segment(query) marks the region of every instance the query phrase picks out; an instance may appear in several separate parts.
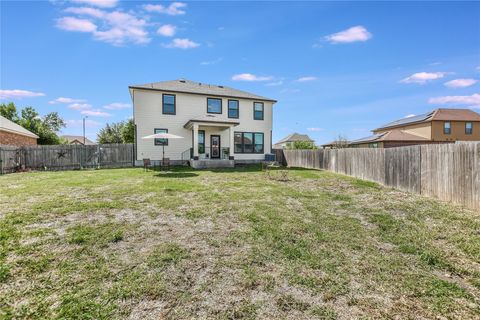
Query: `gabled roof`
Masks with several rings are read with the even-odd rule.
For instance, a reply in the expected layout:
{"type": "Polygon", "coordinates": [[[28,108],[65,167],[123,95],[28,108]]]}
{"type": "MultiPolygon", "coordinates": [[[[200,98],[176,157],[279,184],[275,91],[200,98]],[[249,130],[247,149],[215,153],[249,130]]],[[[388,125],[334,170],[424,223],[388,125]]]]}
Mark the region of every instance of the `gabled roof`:
{"type": "Polygon", "coordinates": [[[480,115],[472,110],[468,109],[453,109],[439,108],[434,110],[427,113],[411,117],[401,119],[385,124],[380,127],[373,130],[373,131],[384,130],[389,128],[400,127],[402,126],[431,121],[480,121],[480,115]]]}
{"type": "Polygon", "coordinates": [[[179,80],[166,81],[150,83],[138,85],[133,85],[129,86],[129,90],[136,89],[154,90],[168,92],[177,92],[208,95],[211,96],[228,97],[239,98],[276,102],[276,100],[251,93],[232,88],[226,86],[206,84],[183,79],[177,79],[179,80]]]}
{"type": "Polygon", "coordinates": [[[376,134],[366,137],[355,140],[349,142],[349,144],[359,144],[376,142],[389,141],[427,141],[430,139],[402,131],[404,130],[395,129],[389,131],[378,134],[376,134]]]}
{"type": "Polygon", "coordinates": [[[432,116],[432,120],[447,121],[480,121],[480,115],[472,110],[468,109],[444,109],[440,108],[435,110],[435,112],[432,116]]]}
{"type": "MultiPolygon", "coordinates": [[[[74,141],[78,141],[78,142],[83,144],[84,139],[83,136],[67,135],[60,136],[68,141],[68,143],[73,143],[74,141]]],[[[85,138],[85,145],[95,145],[95,143],[89,139],[87,138],[85,138]]]]}
{"type": "Polygon", "coordinates": [[[314,142],[308,135],[304,134],[293,133],[285,137],[276,143],[274,144],[278,144],[288,142],[301,141],[305,141],[314,142]]]}
{"type": "Polygon", "coordinates": [[[20,135],[26,136],[39,139],[37,138],[40,138],[35,134],[8,119],[0,115],[0,131],[5,131],[20,135]]]}

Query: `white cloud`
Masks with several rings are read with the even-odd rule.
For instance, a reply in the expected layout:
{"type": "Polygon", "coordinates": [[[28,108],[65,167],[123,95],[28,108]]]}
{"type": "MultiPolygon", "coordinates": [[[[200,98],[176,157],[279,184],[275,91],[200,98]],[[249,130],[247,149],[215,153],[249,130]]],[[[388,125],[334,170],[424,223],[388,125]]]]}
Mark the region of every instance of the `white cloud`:
{"type": "Polygon", "coordinates": [[[97,18],[101,18],[105,17],[106,13],[105,11],[94,8],[86,7],[70,7],[64,10],[64,11],[68,13],[71,13],[79,15],[86,15],[91,16],[97,18]]]}
{"type": "Polygon", "coordinates": [[[58,97],[57,99],[49,101],[49,104],[55,104],[64,103],[66,104],[81,103],[86,101],[82,99],[76,99],[64,97],[58,97]]]}
{"type": "Polygon", "coordinates": [[[217,58],[217,59],[209,61],[203,61],[199,64],[202,65],[211,65],[216,64],[222,61],[224,59],[222,58],[217,58]]]}
{"type": "Polygon", "coordinates": [[[314,132],[324,131],[324,130],[323,128],[315,127],[314,127],[307,128],[307,131],[314,132]]]}
{"type": "Polygon", "coordinates": [[[471,86],[478,82],[478,80],[474,79],[455,79],[444,83],[444,85],[450,88],[462,88],[471,86]]]}
{"type": "Polygon", "coordinates": [[[281,80],[273,82],[271,82],[264,85],[266,86],[279,86],[283,84],[283,81],[281,80]]]}
{"type": "Polygon", "coordinates": [[[117,103],[112,103],[104,106],[103,108],[111,110],[126,109],[131,107],[131,105],[127,103],[121,103],[115,102],[117,103]]]}
{"type": "Polygon", "coordinates": [[[480,94],[476,93],[469,96],[468,95],[464,96],[446,96],[434,97],[429,99],[428,102],[432,104],[441,104],[462,105],[466,105],[475,108],[480,108],[480,94]]]}
{"type": "MultiPolygon", "coordinates": [[[[79,127],[83,126],[83,121],[82,119],[78,119],[76,120],[66,120],[67,127],[79,127]]],[[[88,119],[86,119],[85,122],[85,126],[88,127],[97,127],[103,124],[100,122],[88,119]]]]}
{"type": "Polygon", "coordinates": [[[147,23],[144,19],[136,17],[133,13],[127,13],[119,11],[108,12],[103,10],[85,7],[70,7],[64,11],[79,15],[80,17],[88,16],[94,19],[98,22],[98,26],[90,20],[76,17],[64,17],[57,20],[57,27],[64,30],[71,31],[88,32],[92,34],[95,40],[106,42],[118,46],[128,43],[143,44],[147,43],[151,40],[148,36],[148,32],[146,31],[147,23]]]}
{"type": "Polygon", "coordinates": [[[95,32],[97,28],[97,26],[89,20],[85,19],[80,19],[72,17],[65,17],[57,19],[57,22],[56,26],[60,29],[68,31],[85,32],[95,32]]]}
{"type": "Polygon", "coordinates": [[[162,26],[158,28],[157,33],[163,36],[170,37],[174,36],[176,32],[176,27],[172,25],[168,24],[164,25],[162,25],[162,26]]]}
{"type": "Polygon", "coordinates": [[[95,109],[93,110],[85,110],[81,111],[81,114],[89,116],[102,117],[108,117],[112,115],[108,113],[100,110],[99,109],[95,109]]]}
{"type": "Polygon", "coordinates": [[[144,9],[149,12],[155,12],[162,13],[170,15],[182,15],[186,13],[182,8],[184,8],[188,5],[185,3],[178,2],[174,2],[169,5],[170,6],[164,6],[159,4],[153,5],[155,4],[147,4],[143,6],[144,9]]]}
{"type": "Polygon", "coordinates": [[[87,110],[92,108],[93,107],[89,104],[85,103],[73,103],[68,105],[68,108],[74,110],[87,110]]]}
{"type": "Polygon", "coordinates": [[[243,73],[241,74],[237,74],[233,76],[232,75],[232,80],[237,81],[268,81],[273,80],[273,77],[271,76],[257,76],[253,74],[247,73],[243,73]]]}
{"type": "Polygon", "coordinates": [[[175,38],[177,39],[172,39],[174,40],[170,43],[162,45],[167,48],[172,48],[189,49],[197,47],[201,45],[189,39],[183,38],[185,39],[175,38]]]}
{"type": "Polygon", "coordinates": [[[405,116],[405,118],[409,118],[417,116],[414,114],[409,114],[405,116]]]}
{"type": "Polygon", "coordinates": [[[111,8],[116,6],[118,2],[118,0],[72,0],[73,3],[82,4],[104,8],[111,8]]]}
{"type": "Polygon", "coordinates": [[[45,96],[45,94],[41,92],[34,92],[26,90],[15,89],[13,90],[0,90],[0,99],[14,99],[29,98],[34,97],[45,96]]]}
{"type": "Polygon", "coordinates": [[[410,83],[425,84],[426,82],[442,78],[447,74],[444,72],[420,72],[418,73],[412,74],[412,75],[408,77],[401,80],[400,82],[403,83],[410,83]]]}
{"type": "Polygon", "coordinates": [[[317,78],[313,76],[307,76],[303,77],[301,77],[295,81],[299,82],[304,82],[313,81],[317,80],[317,78]]]}
{"type": "Polygon", "coordinates": [[[148,33],[145,29],[147,23],[145,20],[137,18],[131,14],[117,11],[106,14],[104,19],[109,25],[110,29],[103,31],[96,31],[94,34],[95,39],[116,45],[123,45],[128,42],[132,42],[138,44],[144,44],[150,42],[151,39],[148,37],[148,33]]]}
{"type": "Polygon", "coordinates": [[[365,27],[358,25],[360,26],[355,26],[343,31],[326,36],[325,37],[326,40],[332,43],[347,43],[356,42],[360,41],[361,42],[369,40],[373,36],[365,27]]]}

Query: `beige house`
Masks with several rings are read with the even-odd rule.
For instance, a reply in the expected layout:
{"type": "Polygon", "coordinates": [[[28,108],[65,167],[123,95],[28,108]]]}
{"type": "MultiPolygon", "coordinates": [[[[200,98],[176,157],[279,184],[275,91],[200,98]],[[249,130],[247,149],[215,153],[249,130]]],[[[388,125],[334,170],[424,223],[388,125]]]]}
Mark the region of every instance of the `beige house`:
{"type": "Polygon", "coordinates": [[[472,110],[468,109],[445,109],[439,108],[425,114],[393,121],[373,130],[373,135],[371,136],[349,142],[349,146],[358,147],[373,147],[384,148],[422,144],[441,143],[452,143],[458,141],[480,141],[480,115],[472,110]]]}
{"type": "Polygon", "coordinates": [[[286,148],[297,141],[303,141],[308,142],[314,144],[315,142],[308,135],[304,134],[293,133],[289,135],[280,140],[276,143],[274,144],[273,148],[276,149],[284,149],[286,148]]]}
{"type": "Polygon", "coordinates": [[[145,158],[155,161],[162,160],[162,145],[165,149],[165,157],[175,164],[187,162],[194,167],[230,167],[237,163],[255,162],[264,161],[265,155],[271,153],[272,118],[275,100],[239,90],[219,85],[212,85],[180,79],[181,80],[167,81],[130,86],[129,88],[133,104],[135,129],[135,152],[136,162],[139,166],[145,158]],[[163,132],[180,136],[184,139],[164,139],[146,140],[141,137],[163,132]]]}
{"type": "Polygon", "coordinates": [[[63,138],[69,143],[67,144],[82,145],[95,145],[96,143],[85,137],[81,136],[68,135],[64,135],[60,137],[63,138]]]}

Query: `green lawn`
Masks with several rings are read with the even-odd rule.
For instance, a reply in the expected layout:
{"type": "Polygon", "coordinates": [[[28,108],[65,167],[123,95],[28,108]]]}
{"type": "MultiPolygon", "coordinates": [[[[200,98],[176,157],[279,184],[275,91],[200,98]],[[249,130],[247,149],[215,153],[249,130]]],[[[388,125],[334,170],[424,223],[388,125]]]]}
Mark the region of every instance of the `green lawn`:
{"type": "Polygon", "coordinates": [[[480,213],[384,187],[373,183],[321,171],[289,169],[289,181],[267,179],[257,166],[234,170],[198,171],[183,168],[167,173],[129,169],[11,174],[0,177],[0,318],[58,319],[187,319],[191,318],[244,319],[265,319],[436,318],[480,318],[480,213]]]}

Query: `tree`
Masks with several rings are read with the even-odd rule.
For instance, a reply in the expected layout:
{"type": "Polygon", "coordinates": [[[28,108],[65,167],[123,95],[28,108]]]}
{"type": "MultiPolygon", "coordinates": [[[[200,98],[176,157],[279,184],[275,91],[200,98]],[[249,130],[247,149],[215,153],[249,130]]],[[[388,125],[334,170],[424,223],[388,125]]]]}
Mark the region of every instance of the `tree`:
{"type": "Polygon", "coordinates": [[[349,143],[347,137],[340,134],[334,141],[332,144],[332,147],[336,149],[343,148],[347,148],[349,147],[349,143]]]}
{"type": "Polygon", "coordinates": [[[98,143],[103,144],[126,143],[134,143],[134,124],[132,119],[128,120],[130,121],[125,122],[123,121],[106,125],[105,127],[101,129],[97,136],[98,143]]]}
{"type": "Polygon", "coordinates": [[[100,130],[100,131],[97,136],[97,140],[99,144],[112,144],[123,143],[122,134],[122,130],[124,126],[124,122],[117,122],[119,123],[106,124],[106,126],[100,130]]]}
{"type": "Polygon", "coordinates": [[[0,106],[0,115],[16,123],[18,122],[18,115],[14,103],[10,102],[8,105],[2,104],[0,106]]]}
{"type": "Polygon", "coordinates": [[[135,127],[133,120],[134,119],[129,119],[125,124],[123,128],[122,129],[122,137],[123,143],[134,143],[135,127]]]}
{"type": "Polygon", "coordinates": [[[35,134],[39,136],[38,144],[59,144],[60,140],[57,133],[63,127],[65,127],[65,122],[59,115],[57,112],[52,112],[46,115],[42,118],[36,110],[32,107],[26,107],[20,111],[21,116],[18,115],[16,107],[14,103],[9,103],[8,105],[2,104],[0,106],[0,114],[6,118],[16,123],[35,134]]]}
{"type": "Polygon", "coordinates": [[[316,149],[316,147],[313,141],[294,141],[293,143],[289,143],[287,147],[289,149],[316,149]]]}

